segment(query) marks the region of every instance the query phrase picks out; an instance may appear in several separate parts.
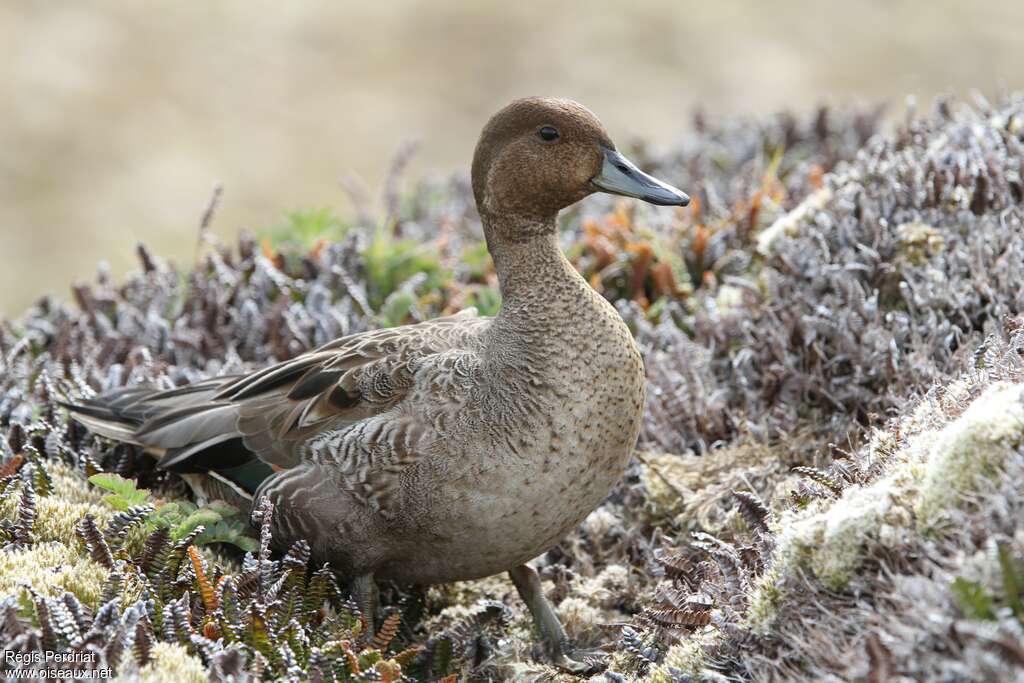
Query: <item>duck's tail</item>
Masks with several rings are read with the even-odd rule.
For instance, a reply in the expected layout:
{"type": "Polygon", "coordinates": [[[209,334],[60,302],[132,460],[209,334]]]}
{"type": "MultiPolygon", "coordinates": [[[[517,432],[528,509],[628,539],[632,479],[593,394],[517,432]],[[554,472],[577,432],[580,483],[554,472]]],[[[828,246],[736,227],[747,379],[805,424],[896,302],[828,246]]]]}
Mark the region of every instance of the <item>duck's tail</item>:
{"type": "Polygon", "coordinates": [[[204,497],[251,500],[254,491],[274,471],[245,446],[237,427],[238,405],[214,401],[217,390],[237,377],[221,377],[166,391],[147,387],[134,387],[115,390],[92,398],[74,402],[61,402],[75,420],[95,434],[120,442],[136,445],[157,458],[157,467],[181,474],[204,497]]]}

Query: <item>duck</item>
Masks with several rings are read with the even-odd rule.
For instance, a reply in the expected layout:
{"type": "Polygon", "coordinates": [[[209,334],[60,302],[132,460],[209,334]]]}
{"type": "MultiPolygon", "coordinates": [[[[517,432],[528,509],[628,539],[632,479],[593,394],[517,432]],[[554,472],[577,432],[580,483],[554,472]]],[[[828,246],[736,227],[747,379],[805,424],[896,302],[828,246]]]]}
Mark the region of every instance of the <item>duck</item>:
{"type": "Polygon", "coordinates": [[[500,310],[491,318],[472,310],[404,326],[356,333],[249,374],[215,377],[169,390],[136,385],[67,404],[71,417],[98,435],[139,446],[157,457],[156,467],[186,476],[211,478],[245,498],[254,514],[268,501],[273,507],[271,526],[274,547],[282,552],[302,538],[308,542],[314,562],[329,564],[349,588],[371,629],[378,604],[377,580],[426,585],[476,579],[506,572],[532,616],[544,650],[555,665],[571,671],[583,670],[530,562],[550,549],[602,502],[622,475],[637,441],[644,407],[645,375],[641,353],[618,311],[577,272],[558,247],[558,213],[597,191],[634,198],[659,206],[687,206],[686,193],[640,170],[618,151],[599,119],[583,105],[568,99],[529,96],[506,105],[484,125],[470,166],[472,191],[501,292],[500,310]]]}

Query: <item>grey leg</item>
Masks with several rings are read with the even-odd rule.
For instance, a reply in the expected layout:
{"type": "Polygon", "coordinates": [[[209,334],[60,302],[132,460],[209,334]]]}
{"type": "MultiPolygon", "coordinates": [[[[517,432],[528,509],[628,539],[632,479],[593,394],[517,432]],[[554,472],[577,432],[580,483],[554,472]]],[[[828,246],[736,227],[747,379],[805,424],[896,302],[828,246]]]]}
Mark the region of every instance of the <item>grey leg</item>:
{"type": "Polygon", "coordinates": [[[352,594],[366,623],[367,632],[371,638],[376,633],[375,624],[375,618],[379,600],[379,590],[372,574],[364,574],[352,580],[350,587],[352,594]]]}
{"type": "Polygon", "coordinates": [[[569,644],[567,636],[552,606],[543,593],[540,577],[532,567],[524,564],[510,570],[509,574],[519,594],[527,606],[540,633],[545,649],[552,658],[556,666],[577,673],[585,671],[590,668],[587,664],[570,659],[566,653],[569,644]]]}

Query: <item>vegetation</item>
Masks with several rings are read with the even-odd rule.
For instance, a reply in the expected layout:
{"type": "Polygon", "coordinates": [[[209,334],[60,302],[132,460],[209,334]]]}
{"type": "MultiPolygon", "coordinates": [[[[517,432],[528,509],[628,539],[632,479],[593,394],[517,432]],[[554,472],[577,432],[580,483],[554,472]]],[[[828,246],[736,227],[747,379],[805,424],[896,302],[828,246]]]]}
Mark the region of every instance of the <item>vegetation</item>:
{"type": "MultiPolygon", "coordinates": [[[[939,101],[932,112],[880,130],[878,112],[832,112],[712,126],[698,118],[691,137],[664,157],[634,150],[642,165],[692,192],[693,206],[673,212],[597,196],[565,216],[564,248],[580,272],[619,309],[642,347],[648,375],[648,401],[640,446],[619,487],[575,532],[537,562],[550,596],[578,647],[595,649],[595,680],[1012,679],[1023,671],[1024,491],[1024,98],[994,104],[939,101]]],[[[390,197],[384,215],[342,220],[325,211],[301,212],[234,249],[208,243],[193,269],[180,273],[140,247],[141,272],[120,284],[101,278],[74,290],[75,308],[45,298],[18,320],[0,322],[0,541],[0,637],[6,649],[52,648],[94,652],[123,674],[194,680],[541,680],[560,677],[536,655],[528,617],[504,576],[430,589],[385,585],[383,626],[373,634],[327,570],[308,566],[308,547],[298,543],[283,559],[269,556],[265,519],[260,542],[243,536],[242,514],[216,503],[197,508],[176,476],[155,472],[147,455],[97,439],[67,419],[55,400],[140,382],[172,386],[293,356],[344,334],[425,319],[473,305],[492,314],[501,302],[464,177],[390,197]]]]}

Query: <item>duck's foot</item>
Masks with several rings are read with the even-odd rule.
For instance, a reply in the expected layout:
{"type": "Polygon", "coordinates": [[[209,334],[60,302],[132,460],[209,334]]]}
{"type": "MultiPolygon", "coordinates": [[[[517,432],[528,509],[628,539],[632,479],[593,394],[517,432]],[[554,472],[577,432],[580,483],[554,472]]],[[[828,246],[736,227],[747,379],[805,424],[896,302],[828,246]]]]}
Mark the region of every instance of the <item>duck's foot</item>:
{"type": "Polygon", "coordinates": [[[607,660],[609,656],[608,652],[599,648],[575,648],[565,652],[564,657],[570,663],[569,668],[562,665],[556,664],[569,671],[579,674],[593,674],[607,668],[607,660]]]}
{"type": "Polygon", "coordinates": [[[572,650],[568,652],[564,652],[553,658],[553,665],[562,670],[573,674],[580,675],[592,674],[598,672],[603,667],[599,659],[593,659],[586,655],[589,653],[577,650],[572,650]]]}
{"type": "Polygon", "coordinates": [[[510,570],[509,574],[519,594],[527,606],[540,633],[544,649],[556,667],[575,674],[584,674],[598,669],[600,664],[580,658],[587,653],[571,650],[567,636],[552,606],[544,594],[539,576],[533,568],[524,564],[510,570]]]}

